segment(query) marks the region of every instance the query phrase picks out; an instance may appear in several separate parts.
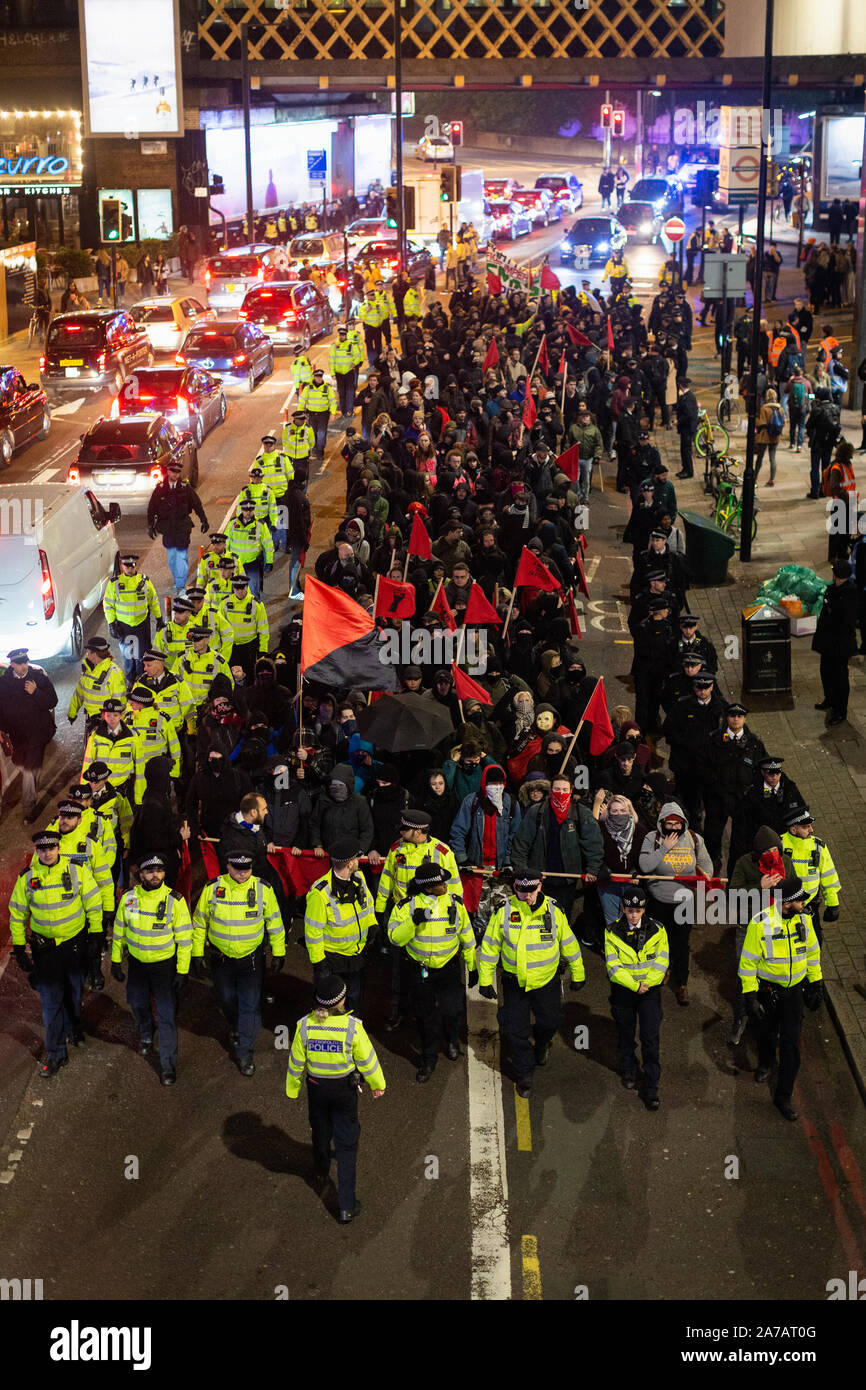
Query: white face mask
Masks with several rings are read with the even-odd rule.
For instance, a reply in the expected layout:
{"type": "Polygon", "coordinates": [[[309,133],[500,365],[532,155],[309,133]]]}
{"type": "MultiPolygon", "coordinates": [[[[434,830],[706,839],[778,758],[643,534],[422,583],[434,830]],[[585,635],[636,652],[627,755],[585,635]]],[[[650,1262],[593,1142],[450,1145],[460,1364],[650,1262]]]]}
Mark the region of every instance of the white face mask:
{"type": "Polygon", "coordinates": [[[501,784],[488,784],[485,793],[498,812],[502,812],[503,807],[505,787],[501,784]]]}

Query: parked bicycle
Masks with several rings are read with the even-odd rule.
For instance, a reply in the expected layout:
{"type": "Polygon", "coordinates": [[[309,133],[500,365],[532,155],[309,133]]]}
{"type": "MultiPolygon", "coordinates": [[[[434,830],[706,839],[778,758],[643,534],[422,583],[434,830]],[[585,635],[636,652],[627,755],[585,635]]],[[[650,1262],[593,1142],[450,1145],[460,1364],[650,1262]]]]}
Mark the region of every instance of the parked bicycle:
{"type": "Polygon", "coordinates": [[[728,435],[739,430],[744,416],[741,399],[733,396],[723,395],[717,404],[716,413],[718,422],[728,435]]]}
{"type": "MultiPolygon", "coordinates": [[[[720,458],[717,464],[711,471],[711,486],[715,501],[711,519],[729,535],[740,537],[742,516],[742,497],[741,492],[742,480],[736,471],[740,466],[736,460],[720,458]]],[[[757,512],[760,503],[755,498],[751,532],[753,541],[757,532],[757,512]]]]}
{"type": "Polygon", "coordinates": [[[727,452],[730,441],[728,433],[724,426],[720,423],[713,424],[705,408],[700,407],[698,417],[698,425],[695,437],[695,446],[699,455],[705,457],[710,454],[724,456],[727,452]]]}
{"type": "Polygon", "coordinates": [[[43,347],[51,316],[49,311],[43,307],[38,307],[34,310],[29,323],[27,345],[29,349],[35,340],[41,348],[43,347]]]}

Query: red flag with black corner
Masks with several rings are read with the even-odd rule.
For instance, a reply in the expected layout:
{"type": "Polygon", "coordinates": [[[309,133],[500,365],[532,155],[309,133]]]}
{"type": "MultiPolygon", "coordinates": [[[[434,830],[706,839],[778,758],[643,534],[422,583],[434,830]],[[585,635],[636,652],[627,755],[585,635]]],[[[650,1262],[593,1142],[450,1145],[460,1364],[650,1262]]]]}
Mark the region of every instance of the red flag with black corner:
{"type": "Polygon", "coordinates": [[[608,350],[612,353],[614,350],[614,339],[611,319],[608,316],[607,323],[607,344],[608,350]]]}
{"type": "Polygon", "coordinates": [[[526,586],[536,588],[548,592],[555,592],[561,588],[561,584],[537,556],[524,546],[521,555],[514,581],[514,587],[526,586]]]}
{"type": "Polygon", "coordinates": [[[571,634],[582,639],[582,632],[580,627],[579,618],[573,593],[569,590],[566,597],[566,608],[571,634]]]}
{"type": "Polygon", "coordinates": [[[555,468],[564,472],[571,482],[577,482],[579,475],[579,447],[576,442],[555,459],[555,468]]]}
{"type": "Polygon", "coordinates": [[[483,705],[492,705],[492,700],[487,691],[458,667],[455,663],[451,663],[451,669],[455,687],[455,693],[460,701],[476,700],[483,705]]]}
{"type": "Polygon", "coordinates": [[[592,755],[597,756],[604,752],[614,740],[614,734],[609,715],[604,687],[603,678],[599,678],[582,716],[582,721],[592,724],[592,729],[589,748],[592,755]]]}
{"type": "Polygon", "coordinates": [[[578,589],[585,597],[589,598],[590,596],[582,559],[581,549],[577,548],[574,558],[578,573],[578,589]]]}
{"type": "Polygon", "coordinates": [[[464,615],[464,624],[501,624],[502,620],[487,598],[480,584],[476,582],[472,584],[464,615]]]}
{"type": "Polygon", "coordinates": [[[431,540],[428,532],[420,516],[416,513],[413,517],[408,547],[408,553],[426,561],[431,561],[433,557],[431,540]]]}
{"type": "Polygon", "coordinates": [[[376,604],[374,616],[394,620],[411,619],[415,614],[417,596],[414,584],[392,580],[382,575],[379,580],[376,604]]]}
{"type": "Polygon", "coordinates": [[[561,288],[561,283],[559,279],[549,266],[546,263],[542,268],[539,280],[539,285],[542,290],[557,290],[561,288]]]}
{"type": "Polygon", "coordinates": [[[487,278],[488,292],[492,295],[501,295],[503,286],[500,277],[495,273],[488,271],[487,278]]]}
{"type": "Polygon", "coordinates": [[[305,678],[327,687],[397,690],[397,668],[380,659],[385,647],[373,616],[343,592],[309,576],[306,581],[301,647],[300,671],[305,678]]]}
{"type": "Polygon", "coordinates": [[[564,326],[573,346],[592,346],[591,340],[584,334],[580,331],[576,329],[569,323],[565,323],[564,326]]]}
{"type": "Polygon", "coordinates": [[[496,367],[500,360],[498,348],[495,337],[493,338],[486,352],[481,368],[485,371],[496,367]]]}
{"type": "Polygon", "coordinates": [[[549,357],[546,340],[546,337],[542,337],[541,343],[536,361],[536,367],[545,373],[549,371],[550,366],[549,357]]]}
{"type": "Polygon", "coordinates": [[[537,418],[537,411],[534,400],[531,394],[527,389],[524,399],[521,412],[521,419],[524,426],[528,429],[532,428],[537,418]]]}
{"type": "Polygon", "coordinates": [[[447,601],[444,591],[444,586],[440,584],[430,606],[430,611],[436,613],[451,632],[455,631],[457,626],[453,613],[447,601]]]}

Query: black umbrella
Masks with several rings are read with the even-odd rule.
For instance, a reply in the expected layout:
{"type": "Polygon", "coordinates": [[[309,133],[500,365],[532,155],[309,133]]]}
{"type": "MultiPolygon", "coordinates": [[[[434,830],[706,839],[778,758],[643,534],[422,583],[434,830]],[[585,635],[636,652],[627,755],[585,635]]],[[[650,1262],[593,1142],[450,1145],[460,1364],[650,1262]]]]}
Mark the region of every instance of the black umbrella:
{"type": "Polygon", "coordinates": [[[358,732],[375,746],[392,753],[431,749],[455,731],[448,708],[434,700],[423,697],[412,691],[399,694],[387,694],[377,701],[361,710],[357,718],[358,732]]]}

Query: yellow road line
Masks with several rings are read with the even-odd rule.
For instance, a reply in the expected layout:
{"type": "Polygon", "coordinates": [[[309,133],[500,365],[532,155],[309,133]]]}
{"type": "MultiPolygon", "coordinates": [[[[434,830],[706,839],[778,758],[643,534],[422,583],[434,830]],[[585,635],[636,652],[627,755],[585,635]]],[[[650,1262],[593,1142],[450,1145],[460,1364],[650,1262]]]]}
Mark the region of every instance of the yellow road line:
{"type": "Polygon", "coordinates": [[[514,1097],[516,1117],[517,1143],[518,1151],[528,1152],[532,1151],[532,1138],[528,1098],[519,1097],[515,1084],[514,1091],[514,1097]]]}
{"type": "Polygon", "coordinates": [[[542,1300],[542,1290],[540,1268],[538,1254],[537,1239],[533,1236],[522,1236],[521,1244],[523,1299],[538,1301],[542,1300]]]}

